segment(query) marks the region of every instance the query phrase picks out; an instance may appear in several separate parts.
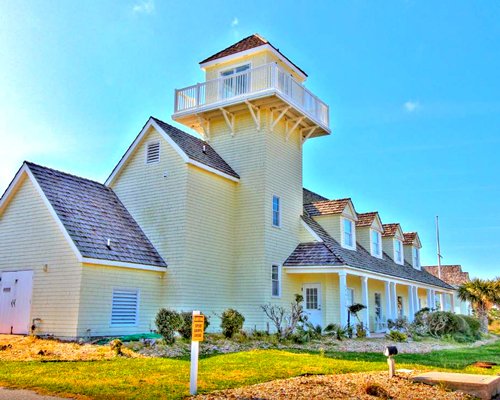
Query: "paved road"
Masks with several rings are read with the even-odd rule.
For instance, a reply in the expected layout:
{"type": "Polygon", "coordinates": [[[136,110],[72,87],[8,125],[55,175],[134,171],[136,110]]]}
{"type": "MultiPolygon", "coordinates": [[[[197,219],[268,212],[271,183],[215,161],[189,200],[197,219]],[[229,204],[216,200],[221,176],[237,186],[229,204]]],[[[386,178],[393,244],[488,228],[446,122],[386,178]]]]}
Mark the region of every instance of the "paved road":
{"type": "MultiPolygon", "coordinates": [[[[60,400],[63,398],[50,396],[40,395],[34,392],[26,390],[13,390],[0,387],[0,400],[60,400]]],[[[63,400],[68,400],[67,398],[63,400]]]]}

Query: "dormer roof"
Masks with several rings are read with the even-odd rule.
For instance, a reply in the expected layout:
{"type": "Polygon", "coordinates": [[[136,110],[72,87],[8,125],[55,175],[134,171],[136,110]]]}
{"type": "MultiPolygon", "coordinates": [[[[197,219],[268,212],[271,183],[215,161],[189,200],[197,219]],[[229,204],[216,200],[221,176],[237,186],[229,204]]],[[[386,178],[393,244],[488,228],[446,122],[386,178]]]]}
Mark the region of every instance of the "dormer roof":
{"type": "Polygon", "coordinates": [[[242,52],[251,50],[263,46],[269,46],[269,48],[273,50],[300,72],[306,79],[307,74],[287,57],[277,48],[271,44],[268,40],[256,33],[255,33],[220,51],[205,59],[199,63],[202,67],[206,64],[216,60],[231,56],[242,52]]]}
{"type": "MultiPolygon", "coordinates": [[[[462,271],[461,265],[441,265],[441,280],[453,286],[459,286],[470,281],[469,273],[462,271]]],[[[423,266],[422,268],[427,272],[435,276],[439,276],[439,266],[423,266]]]]}
{"type": "Polygon", "coordinates": [[[421,243],[417,232],[407,232],[403,233],[403,244],[406,245],[414,246],[418,248],[419,248],[421,247],[421,243]]]}
{"type": "Polygon", "coordinates": [[[327,215],[344,214],[347,207],[349,210],[348,214],[352,215],[354,220],[357,220],[357,214],[355,210],[352,202],[350,198],[343,198],[345,199],[331,200],[319,201],[304,205],[305,209],[310,216],[318,216],[327,215]]]}
{"type": "Polygon", "coordinates": [[[385,237],[391,237],[398,236],[403,237],[403,233],[401,227],[399,223],[390,223],[388,224],[383,224],[383,232],[382,236],[385,237]]]}

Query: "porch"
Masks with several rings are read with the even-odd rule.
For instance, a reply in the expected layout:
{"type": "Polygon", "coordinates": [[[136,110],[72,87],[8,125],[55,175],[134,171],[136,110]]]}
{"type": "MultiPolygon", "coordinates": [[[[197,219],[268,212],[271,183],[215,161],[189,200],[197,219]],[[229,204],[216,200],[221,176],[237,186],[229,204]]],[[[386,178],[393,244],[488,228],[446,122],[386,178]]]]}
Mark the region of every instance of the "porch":
{"type": "MultiPolygon", "coordinates": [[[[304,297],[304,307],[311,323],[324,327],[331,323],[335,323],[345,327],[348,322],[348,307],[353,304],[360,303],[367,307],[357,314],[369,333],[379,333],[388,331],[387,322],[405,316],[411,323],[414,319],[414,314],[425,307],[450,311],[454,309],[453,298],[453,292],[439,287],[413,281],[405,281],[401,279],[346,268],[336,269],[325,267],[285,267],[284,270],[290,280],[291,290],[299,290],[304,297]]],[[[358,323],[355,317],[351,316],[350,324],[354,325],[358,323]]]]}

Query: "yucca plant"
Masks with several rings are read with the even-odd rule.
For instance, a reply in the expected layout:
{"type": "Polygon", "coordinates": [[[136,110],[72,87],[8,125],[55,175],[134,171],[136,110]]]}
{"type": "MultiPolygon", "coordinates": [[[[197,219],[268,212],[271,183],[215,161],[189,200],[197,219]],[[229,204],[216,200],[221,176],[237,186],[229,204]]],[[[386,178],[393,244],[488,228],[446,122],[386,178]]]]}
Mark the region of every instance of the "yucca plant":
{"type": "Polygon", "coordinates": [[[481,332],[488,333],[488,311],[496,304],[500,304],[500,280],[485,280],[476,278],[462,285],[458,289],[458,297],[463,301],[469,301],[475,313],[481,324],[481,332]]]}

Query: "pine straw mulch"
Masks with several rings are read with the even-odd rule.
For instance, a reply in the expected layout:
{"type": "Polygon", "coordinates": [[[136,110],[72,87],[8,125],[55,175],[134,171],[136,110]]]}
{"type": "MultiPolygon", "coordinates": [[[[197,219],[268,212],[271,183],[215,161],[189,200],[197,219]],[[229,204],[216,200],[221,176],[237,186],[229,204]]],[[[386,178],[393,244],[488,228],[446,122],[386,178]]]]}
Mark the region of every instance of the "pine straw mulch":
{"type": "Polygon", "coordinates": [[[463,393],[446,391],[443,387],[414,383],[409,379],[412,374],[401,374],[390,380],[387,372],[375,372],[373,373],[357,373],[334,375],[327,375],[305,376],[295,378],[278,380],[246,387],[225,390],[204,395],[192,397],[192,399],[203,400],[282,400],[345,399],[374,400],[379,399],[422,400],[462,400],[475,398],[463,393]]]}
{"type": "MultiPolygon", "coordinates": [[[[65,342],[54,339],[43,339],[30,336],[4,335],[0,335],[0,361],[90,361],[105,360],[115,358],[116,354],[109,345],[105,346],[89,344],[81,344],[73,342],[65,342]]],[[[144,357],[122,346],[123,356],[133,358],[144,357]]]]}

